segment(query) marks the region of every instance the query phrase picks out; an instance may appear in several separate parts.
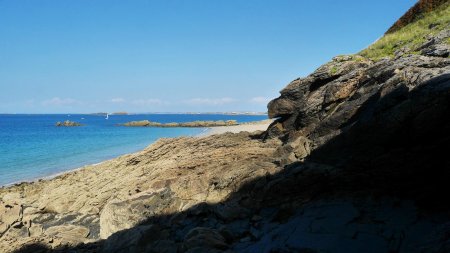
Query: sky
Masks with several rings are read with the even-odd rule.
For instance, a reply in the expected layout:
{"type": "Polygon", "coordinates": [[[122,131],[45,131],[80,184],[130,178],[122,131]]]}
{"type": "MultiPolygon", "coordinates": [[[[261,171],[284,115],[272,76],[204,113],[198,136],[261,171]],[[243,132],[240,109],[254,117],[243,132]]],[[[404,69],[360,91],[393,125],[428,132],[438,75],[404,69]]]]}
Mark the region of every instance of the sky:
{"type": "Polygon", "coordinates": [[[299,0],[193,0],[189,1],[161,0],[136,0],[132,1],[92,0],[0,0],[0,113],[78,113],[126,111],[131,112],[213,112],[247,111],[266,112],[268,101],[279,96],[279,91],[294,79],[306,76],[336,55],[356,53],[369,45],[382,35],[416,1],[410,0],[393,1],[389,0],[366,1],[356,0],[317,0],[313,1],[299,0]]]}

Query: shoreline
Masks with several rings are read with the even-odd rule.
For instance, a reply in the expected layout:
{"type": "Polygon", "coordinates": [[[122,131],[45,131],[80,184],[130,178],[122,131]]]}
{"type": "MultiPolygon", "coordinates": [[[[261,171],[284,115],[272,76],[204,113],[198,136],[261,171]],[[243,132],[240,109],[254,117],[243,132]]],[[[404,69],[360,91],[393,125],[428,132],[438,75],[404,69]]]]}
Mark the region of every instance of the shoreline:
{"type": "MultiPolygon", "coordinates": [[[[260,131],[264,131],[274,121],[271,119],[266,119],[266,120],[247,122],[241,123],[237,125],[229,126],[207,127],[199,127],[204,130],[200,133],[195,135],[178,136],[181,137],[189,137],[200,138],[227,133],[251,132],[260,131]]],[[[67,174],[76,172],[81,170],[87,167],[100,165],[112,160],[125,156],[135,154],[141,152],[149,146],[158,141],[160,139],[148,144],[148,145],[142,149],[138,150],[134,152],[125,153],[102,161],[90,164],[86,164],[82,166],[58,172],[53,174],[42,176],[37,177],[30,179],[26,179],[2,185],[0,185],[0,190],[25,184],[34,184],[43,181],[52,180],[60,176],[67,174]]]]}
{"type": "Polygon", "coordinates": [[[44,176],[36,177],[32,179],[25,180],[19,181],[14,182],[3,185],[0,185],[0,190],[5,189],[10,187],[19,186],[23,184],[33,184],[41,181],[50,180],[54,179],[65,174],[70,173],[76,172],[85,168],[86,167],[91,166],[95,166],[100,165],[110,160],[118,158],[124,155],[128,155],[136,152],[131,152],[133,153],[126,153],[122,155],[101,161],[96,163],[88,164],[84,165],[80,167],[73,168],[48,175],[44,176]]]}
{"type": "Polygon", "coordinates": [[[124,155],[104,162],[95,166],[86,166],[71,172],[62,173],[49,180],[27,182],[0,189],[0,212],[7,222],[0,232],[4,234],[0,241],[0,252],[15,252],[32,243],[42,243],[52,249],[58,249],[67,246],[79,247],[102,246],[112,234],[122,230],[122,226],[134,227],[134,222],[141,222],[140,217],[145,214],[154,206],[158,215],[163,212],[169,215],[180,212],[188,212],[203,202],[215,203],[224,200],[231,191],[232,184],[223,191],[206,186],[219,178],[231,180],[239,186],[242,178],[249,180],[256,178],[264,171],[276,172],[271,156],[280,142],[275,138],[266,142],[253,138],[254,134],[246,132],[235,134],[222,134],[205,137],[193,136],[201,131],[212,132],[207,129],[201,128],[190,136],[170,138],[162,138],[141,151],[124,155]],[[123,201],[131,201],[137,205],[132,210],[139,216],[118,223],[120,227],[109,229],[109,211],[115,212],[115,205],[123,201]],[[243,167],[236,173],[229,168],[243,167]],[[146,200],[144,206],[134,200],[146,200]]]}

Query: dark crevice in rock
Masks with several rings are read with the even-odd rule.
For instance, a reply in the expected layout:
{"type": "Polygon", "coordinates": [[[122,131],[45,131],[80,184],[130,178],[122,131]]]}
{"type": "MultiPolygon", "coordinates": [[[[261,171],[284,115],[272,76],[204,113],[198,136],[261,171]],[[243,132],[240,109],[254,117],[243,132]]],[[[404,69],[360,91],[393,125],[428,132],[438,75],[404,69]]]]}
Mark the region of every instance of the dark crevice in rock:
{"type": "Polygon", "coordinates": [[[322,79],[318,79],[314,82],[310,84],[309,88],[309,92],[312,92],[318,89],[326,84],[335,80],[339,78],[341,76],[339,75],[335,75],[322,79]]]}

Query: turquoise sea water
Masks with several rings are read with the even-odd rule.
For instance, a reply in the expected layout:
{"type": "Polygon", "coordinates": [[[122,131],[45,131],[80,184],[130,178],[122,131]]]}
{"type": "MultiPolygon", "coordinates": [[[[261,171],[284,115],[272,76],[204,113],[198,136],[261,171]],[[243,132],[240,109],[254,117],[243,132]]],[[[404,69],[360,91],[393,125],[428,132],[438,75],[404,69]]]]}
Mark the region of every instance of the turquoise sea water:
{"type": "Polygon", "coordinates": [[[233,119],[239,122],[246,122],[266,119],[268,116],[204,114],[157,114],[135,115],[110,115],[108,120],[103,116],[77,114],[73,115],[0,115],[0,186],[22,181],[32,180],[80,167],[84,165],[96,163],[124,154],[141,150],[159,138],[163,137],[190,136],[196,135],[206,130],[205,128],[187,128],[121,127],[116,124],[123,123],[135,120],[149,120],[163,123],[174,122],[187,122],[197,120],[224,120],[233,119]],[[79,122],[86,125],[81,127],[55,127],[55,122],[69,120],[79,122]]]}

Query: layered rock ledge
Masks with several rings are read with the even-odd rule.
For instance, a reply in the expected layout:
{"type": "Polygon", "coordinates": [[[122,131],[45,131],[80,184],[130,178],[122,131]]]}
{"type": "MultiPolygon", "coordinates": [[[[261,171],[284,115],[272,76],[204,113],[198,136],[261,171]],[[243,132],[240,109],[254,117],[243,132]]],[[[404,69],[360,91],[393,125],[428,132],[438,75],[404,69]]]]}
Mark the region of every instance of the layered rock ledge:
{"type": "Polygon", "coordinates": [[[67,173],[50,180],[43,180],[31,183],[23,183],[10,187],[0,189],[2,230],[0,232],[0,248],[3,253],[21,249],[25,245],[38,243],[50,248],[60,248],[78,246],[105,238],[116,232],[135,227],[152,215],[168,215],[186,211],[201,203],[218,203],[226,198],[247,181],[276,171],[276,166],[271,163],[270,156],[279,141],[262,142],[245,132],[238,134],[230,134],[218,135],[202,138],[185,137],[172,139],[162,139],[141,152],[124,156],[76,171],[67,173]]]}
{"type": "Polygon", "coordinates": [[[229,120],[223,121],[225,120],[213,121],[199,121],[185,122],[177,123],[179,122],[164,123],[154,122],[147,120],[143,120],[141,121],[133,121],[121,124],[119,124],[120,126],[135,127],[208,127],[229,126],[233,126],[238,125],[237,121],[235,120],[229,120]]]}

